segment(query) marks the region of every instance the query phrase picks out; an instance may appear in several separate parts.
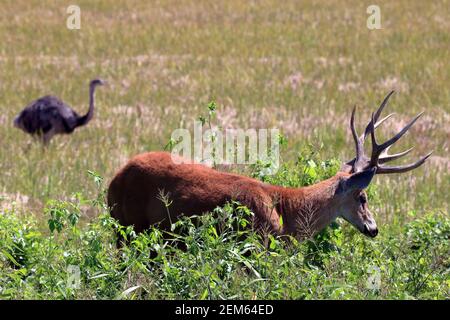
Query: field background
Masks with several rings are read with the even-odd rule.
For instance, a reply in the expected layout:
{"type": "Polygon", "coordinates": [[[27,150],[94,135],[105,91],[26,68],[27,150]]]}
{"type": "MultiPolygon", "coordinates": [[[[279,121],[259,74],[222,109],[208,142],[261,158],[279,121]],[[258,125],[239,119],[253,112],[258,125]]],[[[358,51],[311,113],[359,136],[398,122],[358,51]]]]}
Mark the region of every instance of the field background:
{"type": "MultiPolygon", "coordinates": [[[[348,124],[352,106],[358,105],[357,121],[361,132],[371,113],[391,89],[397,90],[385,112],[395,112],[397,116],[379,131],[379,140],[397,131],[412,117],[422,110],[427,112],[392,151],[401,151],[414,144],[415,149],[405,162],[411,161],[431,150],[434,154],[423,167],[407,174],[376,177],[375,182],[380,201],[371,205],[382,234],[385,226],[394,222],[406,223],[430,211],[448,214],[448,191],[450,187],[449,143],[450,139],[450,5],[448,1],[376,1],[381,8],[382,30],[369,30],[366,26],[368,4],[360,1],[283,1],[283,5],[278,1],[76,1],[81,8],[81,30],[66,29],[67,8],[72,1],[2,0],[0,8],[0,207],[4,210],[14,209],[18,216],[32,214],[41,219],[44,206],[49,199],[70,200],[77,191],[88,198],[97,195],[96,186],[89,180],[87,170],[95,171],[109,182],[116,170],[135,154],[146,151],[163,149],[175,128],[191,126],[194,119],[205,112],[205,107],[211,99],[218,103],[218,124],[225,128],[280,128],[290,144],[282,153],[283,161],[295,160],[303,145],[312,144],[318,149],[322,143],[321,157],[346,160],[353,156],[354,148],[348,124]],[[45,152],[28,136],[12,126],[13,117],[29,102],[44,94],[56,94],[81,114],[88,109],[88,82],[96,76],[108,80],[110,86],[97,88],[95,117],[90,124],[69,136],[56,136],[45,152]]],[[[82,211],[82,220],[87,221],[97,213],[86,205],[82,211]]]]}

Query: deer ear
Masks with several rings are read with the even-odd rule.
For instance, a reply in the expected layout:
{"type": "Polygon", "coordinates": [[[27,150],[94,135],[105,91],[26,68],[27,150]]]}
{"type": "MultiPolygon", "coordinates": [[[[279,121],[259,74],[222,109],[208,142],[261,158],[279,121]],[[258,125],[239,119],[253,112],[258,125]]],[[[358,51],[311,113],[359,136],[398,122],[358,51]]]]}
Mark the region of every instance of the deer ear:
{"type": "Polygon", "coordinates": [[[342,185],[344,193],[345,192],[347,192],[355,190],[359,190],[364,189],[368,187],[375,174],[376,170],[376,168],[370,168],[372,169],[364,170],[364,171],[352,174],[350,177],[343,181],[343,185],[342,185]]]}

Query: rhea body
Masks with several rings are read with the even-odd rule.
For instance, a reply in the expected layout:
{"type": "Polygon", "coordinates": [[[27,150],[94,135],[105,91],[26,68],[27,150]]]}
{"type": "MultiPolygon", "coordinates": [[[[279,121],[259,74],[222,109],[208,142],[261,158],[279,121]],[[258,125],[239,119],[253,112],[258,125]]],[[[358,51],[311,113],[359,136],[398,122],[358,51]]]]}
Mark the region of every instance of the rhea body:
{"type": "Polygon", "coordinates": [[[20,113],[14,120],[14,126],[35,137],[39,138],[44,144],[48,144],[55,134],[71,134],[78,127],[86,125],[94,117],[95,91],[98,85],[104,85],[104,81],[100,79],[95,79],[90,82],[89,89],[89,108],[87,113],[81,116],[70,107],[57,97],[50,95],[44,96],[32,102],[20,112],[20,113]]]}
{"type": "Polygon", "coordinates": [[[415,118],[391,139],[382,144],[378,144],[375,137],[375,128],[388,119],[390,115],[378,121],[380,114],[392,93],[392,91],[373,115],[362,136],[357,136],[354,124],[355,108],[352,113],[350,125],[355,144],[356,157],[343,165],[342,170],[332,177],[311,186],[296,188],[287,188],[268,184],[245,176],[217,171],[204,165],[185,160],[166,152],[149,152],[134,157],[119,171],[110,183],[107,198],[112,217],[116,218],[122,225],[133,226],[138,233],[157,223],[161,229],[166,229],[182,215],[202,214],[224,204],[230,200],[236,200],[250,209],[254,214],[253,227],[258,230],[263,230],[282,235],[287,234],[300,237],[311,236],[321,230],[338,217],[342,217],[364,234],[374,238],[378,233],[377,225],[368,207],[367,195],[364,190],[368,187],[375,174],[387,174],[404,172],[415,169],[424,163],[430,154],[409,165],[395,166],[387,166],[382,164],[399,158],[407,154],[410,150],[396,154],[388,154],[387,150],[413,125],[420,115],[415,118]],[[364,154],[363,143],[370,133],[372,142],[372,153],[369,157],[364,154]],[[161,193],[165,194],[170,204],[169,208],[161,199],[161,193]]]}

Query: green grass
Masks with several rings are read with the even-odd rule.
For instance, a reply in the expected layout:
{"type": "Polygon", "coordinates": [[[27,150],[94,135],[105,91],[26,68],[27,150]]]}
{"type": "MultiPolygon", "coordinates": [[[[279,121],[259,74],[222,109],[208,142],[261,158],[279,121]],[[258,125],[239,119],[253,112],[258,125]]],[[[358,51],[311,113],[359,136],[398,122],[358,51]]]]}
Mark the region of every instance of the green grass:
{"type": "MultiPolygon", "coordinates": [[[[248,228],[251,211],[234,201],[200,218],[200,222],[186,218],[173,224],[175,230],[164,234],[156,227],[143,234],[136,235],[131,228],[123,228],[110,218],[105,206],[102,191],[96,199],[87,200],[80,193],[72,202],[50,201],[44,210],[48,228],[33,217],[24,222],[21,217],[9,211],[0,216],[0,282],[0,297],[11,299],[258,299],[447,299],[450,285],[448,274],[449,256],[450,219],[444,213],[430,213],[407,224],[392,224],[384,227],[382,234],[374,241],[362,236],[352,227],[335,223],[312,239],[300,243],[293,239],[262,238],[248,228]],[[97,207],[101,214],[86,224],[80,224],[81,207],[87,204],[97,207]],[[71,286],[73,265],[79,270],[79,281],[76,287],[71,286]],[[130,241],[118,251],[115,233],[130,241]],[[370,285],[371,277],[375,278],[375,286],[370,285]]],[[[336,171],[335,161],[313,163],[313,158],[305,158],[289,169],[286,165],[271,181],[287,185],[309,184],[332,174],[336,171]]],[[[371,201],[378,199],[375,191],[370,188],[369,195],[371,201]]],[[[102,189],[102,180],[94,174],[98,186],[102,189]]]]}
{"type": "MultiPolygon", "coordinates": [[[[397,90],[386,112],[396,112],[395,118],[380,131],[380,137],[387,137],[418,112],[425,110],[426,114],[393,151],[416,146],[410,160],[434,149],[433,157],[422,167],[407,174],[376,177],[372,187],[374,195],[370,204],[380,229],[380,237],[370,242],[344,224],[339,252],[336,271],[322,265],[318,270],[287,258],[296,249],[304,257],[308,245],[277,250],[287,250],[279,259],[287,259],[290,273],[273,274],[272,287],[279,281],[279,288],[265,287],[264,282],[233,273],[232,280],[221,279],[228,288],[223,297],[232,297],[240,292],[240,297],[301,298],[353,297],[358,298],[397,297],[434,298],[448,297],[448,271],[448,252],[440,251],[443,244],[448,248],[448,236],[431,243],[437,248],[436,266],[430,252],[425,252],[425,270],[421,269],[419,253],[408,247],[408,228],[418,221],[421,228],[437,222],[448,223],[448,191],[450,187],[449,128],[450,94],[449,7],[447,2],[399,1],[379,1],[382,18],[382,30],[371,31],[366,28],[366,4],[357,1],[342,3],[338,1],[315,2],[285,1],[282,8],[277,1],[259,1],[254,4],[238,1],[156,1],[79,1],[82,16],[81,30],[65,29],[67,1],[2,0],[0,15],[0,185],[1,233],[8,239],[29,222],[42,251],[63,240],[55,236],[48,239],[46,207],[49,199],[76,203],[74,193],[89,199],[97,197],[98,189],[88,178],[88,171],[94,171],[109,181],[119,167],[135,154],[151,150],[163,150],[175,128],[190,127],[212,99],[218,102],[218,124],[225,127],[258,128],[279,128],[288,139],[288,146],[282,153],[283,162],[295,161],[310,143],[318,153],[316,161],[334,158],[344,161],[353,156],[354,148],[348,126],[351,108],[357,104],[359,131],[390,89],[397,90]],[[88,109],[88,81],[97,76],[109,80],[110,86],[98,88],[96,116],[90,124],[71,135],[56,137],[45,152],[22,132],[12,127],[12,119],[24,106],[37,97],[50,93],[57,95],[81,113],[88,109]],[[439,284],[425,285],[416,291],[406,287],[404,278],[386,273],[391,282],[377,295],[365,292],[361,280],[347,280],[362,273],[351,273],[355,265],[363,271],[370,263],[365,256],[367,247],[374,247],[376,260],[406,276],[427,274],[439,284]],[[391,242],[398,265],[387,258],[382,248],[391,242]],[[355,255],[350,248],[352,244],[366,248],[355,255]],[[294,287],[278,294],[287,282],[294,287]],[[295,277],[316,279],[304,283],[295,277]],[[251,289],[238,291],[243,282],[251,289]],[[355,288],[347,289],[346,280],[355,288]]],[[[110,297],[143,281],[151,281],[147,273],[132,272],[128,282],[118,275],[112,292],[93,293],[95,283],[81,293],[56,294],[53,286],[38,286],[30,279],[30,291],[22,296],[15,290],[8,296],[49,298],[74,297],[110,297]]],[[[80,210],[82,235],[99,226],[101,210],[88,202],[75,206],[80,210]]],[[[54,253],[55,264],[41,271],[44,278],[58,272],[63,278],[68,260],[58,251],[54,253]]],[[[26,270],[10,288],[24,287],[35,262],[23,266],[26,270]]],[[[179,288],[160,289],[145,297],[171,297],[179,288]]],[[[90,249],[83,246],[76,250],[78,262],[83,261],[90,249]]],[[[180,297],[202,297],[202,293],[193,287],[180,297]]],[[[107,263],[108,273],[118,266],[112,252],[107,263]]],[[[1,255],[1,278],[7,277],[6,257],[1,255]]],[[[110,243],[109,229],[101,230],[102,244],[110,243]]],[[[296,175],[296,165],[289,164],[286,175],[296,175]]],[[[197,280],[185,278],[188,289],[197,280]]],[[[184,258],[176,268],[195,268],[183,264],[184,258]]],[[[214,290],[205,297],[220,298],[214,290]]],[[[286,180],[274,178],[274,183],[287,184],[286,180]]],[[[274,267],[280,261],[267,259],[274,267]]],[[[243,265],[236,263],[233,270],[239,270],[243,265]]],[[[187,259],[190,253],[177,253],[187,259]]],[[[93,273],[104,267],[95,266],[93,273]]]]}

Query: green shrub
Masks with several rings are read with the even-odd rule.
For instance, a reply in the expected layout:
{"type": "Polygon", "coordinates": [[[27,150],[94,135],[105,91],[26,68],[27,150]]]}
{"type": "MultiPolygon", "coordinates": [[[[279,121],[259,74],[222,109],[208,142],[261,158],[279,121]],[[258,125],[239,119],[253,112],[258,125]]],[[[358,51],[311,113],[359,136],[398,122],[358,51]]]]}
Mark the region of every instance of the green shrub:
{"type": "MultiPolygon", "coordinates": [[[[0,213],[0,297],[11,299],[174,299],[232,299],[236,298],[283,299],[360,299],[364,298],[411,299],[448,299],[450,284],[448,272],[450,264],[449,253],[450,221],[445,213],[429,213],[403,226],[395,224],[381,226],[382,231],[376,239],[367,239],[348,224],[333,224],[313,238],[302,242],[292,239],[288,241],[271,236],[264,240],[248,226],[252,213],[245,207],[236,202],[231,202],[209,214],[176,221],[172,232],[164,233],[156,227],[138,235],[129,227],[123,227],[110,217],[99,197],[89,202],[78,197],[76,202],[49,201],[44,211],[48,219],[48,230],[44,230],[32,215],[20,216],[11,211],[0,213]],[[81,205],[87,203],[97,208],[99,215],[86,223],[80,223],[81,205]],[[120,250],[116,248],[116,232],[129,241],[120,250]],[[73,266],[79,269],[79,287],[71,284],[73,266]],[[377,286],[370,285],[373,277],[381,279],[377,286]]],[[[322,162],[312,157],[305,157],[271,177],[264,178],[274,183],[295,185],[306,184],[333,174],[338,165],[333,161],[322,162]]]]}

